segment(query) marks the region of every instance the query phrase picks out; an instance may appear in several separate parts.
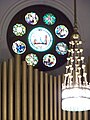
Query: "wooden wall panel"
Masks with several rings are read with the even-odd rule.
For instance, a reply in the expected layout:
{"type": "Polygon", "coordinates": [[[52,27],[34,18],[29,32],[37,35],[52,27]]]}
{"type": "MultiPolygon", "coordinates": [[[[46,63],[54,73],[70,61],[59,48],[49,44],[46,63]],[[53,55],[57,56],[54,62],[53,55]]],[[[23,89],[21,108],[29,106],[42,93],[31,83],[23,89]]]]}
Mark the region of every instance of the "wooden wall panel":
{"type": "MultiPolygon", "coordinates": [[[[3,120],[27,120],[50,120],[78,120],[89,120],[88,114],[90,113],[88,111],[82,112],[70,112],[62,111],[61,106],[61,84],[63,80],[63,75],[61,78],[61,75],[57,76],[50,75],[41,71],[38,71],[38,69],[35,69],[31,66],[27,66],[25,61],[22,61],[21,63],[21,59],[19,55],[16,55],[14,60],[12,59],[11,59],[7,62],[3,62],[1,66],[0,64],[0,73],[1,91],[0,89],[1,95],[1,115],[2,117],[0,119],[3,120]]],[[[88,67],[88,74],[90,71],[90,58],[89,56],[88,67]]],[[[90,73],[89,76],[90,78],[90,73]]]]}

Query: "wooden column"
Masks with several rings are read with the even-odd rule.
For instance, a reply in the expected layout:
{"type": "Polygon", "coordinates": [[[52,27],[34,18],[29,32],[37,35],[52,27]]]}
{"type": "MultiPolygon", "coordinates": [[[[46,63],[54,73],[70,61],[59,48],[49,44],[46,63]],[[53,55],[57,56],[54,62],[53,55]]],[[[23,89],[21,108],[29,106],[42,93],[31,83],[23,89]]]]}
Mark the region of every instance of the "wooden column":
{"type": "Polygon", "coordinates": [[[71,120],[71,113],[72,112],[68,111],[68,120],[71,120]]]}
{"type": "Polygon", "coordinates": [[[88,120],[88,111],[85,111],[84,114],[84,120],[88,120]]]}
{"type": "Polygon", "coordinates": [[[43,80],[44,76],[44,75],[42,71],[40,73],[40,120],[43,120],[44,119],[44,115],[43,108],[44,110],[43,97],[43,84],[44,78],[43,80]]]}
{"type": "Polygon", "coordinates": [[[28,120],[33,120],[33,70],[32,66],[29,66],[28,69],[28,120]]]}
{"type": "Polygon", "coordinates": [[[50,120],[53,120],[53,79],[51,74],[50,77],[50,120]]]}
{"type": "Polygon", "coordinates": [[[34,72],[35,77],[34,82],[34,120],[38,120],[38,116],[39,118],[38,113],[38,70],[36,68],[34,72]]]}
{"type": "Polygon", "coordinates": [[[20,99],[21,101],[21,96],[20,91],[21,93],[20,88],[21,90],[21,84],[20,86],[21,82],[21,71],[20,66],[21,62],[20,55],[16,55],[15,58],[15,120],[20,120],[21,118],[21,104],[20,106],[21,102],[20,99]]]}
{"type": "Polygon", "coordinates": [[[57,80],[55,76],[54,79],[54,120],[57,120],[57,80]]]}
{"type": "Polygon", "coordinates": [[[73,112],[73,120],[76,120],[76,112],[73,112]]]}
{"type": "Polygon", "coordinates": [[[13,113],[14,115],[13,110],[13,96],[14,98],[13,93],[13,84],[14,83],[13,79],[14,81],[13,77],[14,79],[13,72],[13,67],[14,69],[13,64],[13,59],[11,59],[9,60],[8,73],[8,120],[13,120],[13,113]]]}
{"type": "Polygon", "coordinates": [[[82,112],[78,112],[78,120],[82,120],[82,112]]]}
{"type": "Polygon", "coordinates": [[[63,111],[63,120],[66,120],[66,111],[63,111]]]}
{"type": "Polygon", "coordinates": [[[45,120],[48,120],[48,82],[49,78],[48,80],[48,75],[49,74],[45,73],[45,120]]]}
{"type": "Polygon", "coordinates": [[[2,120],[7,120],[7,66],[6,62],[3,62],[2,67],[2,110],[1,108],[2,115],[1,113],[2,117],[2,120]]]}
{"type": "Polygon", "coordinates": [[[61,120],[61,78],[59,74],[58,79],[58,120],[61,120]]]}
{"type": "Polygon", "coordinates": [[[22,64],[22,120],[27,120],[27,66],[25,61],[23,61],[22,64]]]}

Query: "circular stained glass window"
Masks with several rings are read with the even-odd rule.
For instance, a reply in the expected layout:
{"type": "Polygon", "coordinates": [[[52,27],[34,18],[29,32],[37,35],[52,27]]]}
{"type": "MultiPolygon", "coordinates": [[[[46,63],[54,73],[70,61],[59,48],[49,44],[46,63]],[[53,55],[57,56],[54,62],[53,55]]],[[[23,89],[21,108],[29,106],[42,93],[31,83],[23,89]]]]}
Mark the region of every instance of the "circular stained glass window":
{"type": "Polygon", "coordinates": [[[68,27],[66,27],[63,25],[58,25],[55,29],[55,34],[60,38],[66,38],[69,33],[69,32],[67,28],[68,27]]]}
{"type": "Polygon", "coordinates": [[[67,55],[67,45],[69,45],[70,36],[71,36],[73,31],[73,27],[71,23],[67,17],[59,10],[53,7],[46,5],[42,5],[36,4],[38,5],[33,5],[26,7],[22,9],[14,16],[9,24],[7,31],[7,41],[8,47],[12,55],[15,56],[15,52],[16,54],[20,54],[22,62],[24,60],[26,60],[27,64],[27,65],[31,65],[35,68],[39,69],[39,71],[49,71],[54,70],[61,66],[65,64],[67,60],[66,61],[67,55]]]}
{"type": "Polygon", "coordinates": [[[28,38],[28,39],[30,46],[31,47],[36,51],[42,52],[47,50],[52,46],[53,40],[52,33],[51,35],[50,31],[43,27],[38,27],[36,28],[35,28],[31,31],[30,32],[28,38]]]}
{"type": "Polygon", "coordinates": [[[65,42],[61,42],[57,44],[56,47],[56,52],[61,55],[63,55],[67,54],[68,50],[68,48],[67,44],[63,43],[65,42]]]}
{"type": "Polygon", "coordinates": [[[32,12],[28,13],[25,15],[25,20],[28,24],[32,24],[33,25],[37,24],[37,23],[39,19],[38,15],[36,13],[32,12]]]}
{"type": "Polygon", "coordinates": [[[31,53],[27,55],[26,54],[25,60],[27,63],[27,65],[32,65],[33,66],[37,65],[38,61],[38,56],[37,58],[36,54],[31,53]]]}
{"type": "Polygon", "coordinates": [[[20,24],[15,24],[13,27],[13,33],[17,36],[23,36],[26,32],[26,27],[24,25],[20,24]]]}
{"type": "Polygon", "coordinates": [[[48,13],[44,15],[43,18],[44,23],[48,25],[52,25],[56,22],[56,18],[52,13],[48,13]]]}
{"type": "Polygon", "coordinates": [[[12,46],[13,51],[17,54],[22,54],[26,51],[26,47],[25,43],[19,40],[17,41],[15,41],[12,46]]]}
{"type": "Polygon", "coordinates": [[[50,54],[46,54],[43,58],[43,64],[48,67],[53,67],[56,63],[56,57],[54,55],[50,54]]]}

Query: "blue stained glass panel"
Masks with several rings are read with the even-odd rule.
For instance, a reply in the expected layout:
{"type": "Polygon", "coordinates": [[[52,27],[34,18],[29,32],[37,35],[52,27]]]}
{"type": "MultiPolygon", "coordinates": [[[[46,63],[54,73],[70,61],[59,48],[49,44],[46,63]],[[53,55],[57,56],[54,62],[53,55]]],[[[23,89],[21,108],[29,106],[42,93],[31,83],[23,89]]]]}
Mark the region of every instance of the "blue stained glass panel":
{"type": "Polygon", "coordinates": [[[56,52],[61,55],[63,55],[67,54],[68,48],[67,44],[63,43],[65,42],[61,42],[57,44],[56,47],[56,52]]]}
{"type": "Polygon", "coordinates": [[[43,64],[48,67],[53,67],[56,63],[56,57],[52,54],[46,54],[43,58],[43,64]]]}
{"type": "Polygon", "coordinates": [[[69,33],[68,28],[66,26],[62,25],[58,25],[55,29],[55,33],[57,37],[62,38],[66,38],[69,33]]]}
{"type": "Polygon", "coordinates": [[[12,46],[13,51],[17,54],[22,54],[26,51],[26,47],[25,43],[19,40],[17,41],[15,41],[12,46]]]}

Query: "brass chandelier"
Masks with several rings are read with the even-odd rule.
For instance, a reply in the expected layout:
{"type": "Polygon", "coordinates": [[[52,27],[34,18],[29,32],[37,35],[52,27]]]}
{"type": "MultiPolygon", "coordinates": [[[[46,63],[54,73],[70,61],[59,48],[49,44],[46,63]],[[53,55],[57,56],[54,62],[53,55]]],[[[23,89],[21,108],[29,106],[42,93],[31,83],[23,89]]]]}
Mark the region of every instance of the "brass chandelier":
{"type": "Polygon", "coordinates": [[[64,82],[62,84],[62,109],[68,111],[83,111],[90,110],[90,84],[87,80],[87,72],[85,63],[85,59],[83,55],[83,53],[82,42],[80,34],[78,32],[77,22],[76,9],[76,0],[74,0],[74,23],[73,32],[70,39],[69,46],[67,61],[66,68],[65,66],[64,82]]]}

